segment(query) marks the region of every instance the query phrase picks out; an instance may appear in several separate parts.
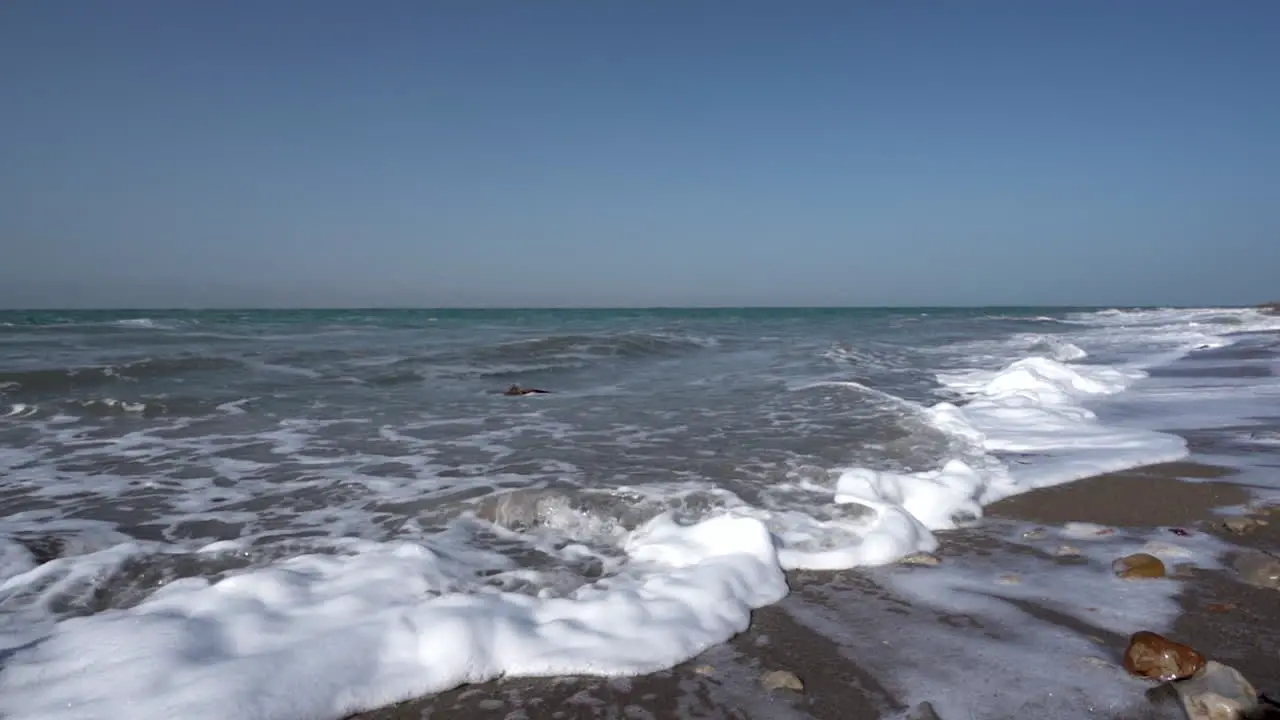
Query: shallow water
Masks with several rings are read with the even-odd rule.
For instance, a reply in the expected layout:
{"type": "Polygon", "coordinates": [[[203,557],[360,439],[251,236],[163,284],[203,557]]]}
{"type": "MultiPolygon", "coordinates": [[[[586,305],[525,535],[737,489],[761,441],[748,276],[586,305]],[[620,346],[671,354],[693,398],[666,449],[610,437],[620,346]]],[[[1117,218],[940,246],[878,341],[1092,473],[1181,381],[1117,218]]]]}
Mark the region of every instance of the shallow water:
{"type": "Polygon", "coordinates": [[[127,706],[130,717],[217,717],[231,698],[242,717],[328,717],[501,674],[634,673],[667,667],[742,629],[751,610],[786,594],[782,569],[874,566],[938,544],[934,531],[980,523],[982,506],[1002,497],[1103,472],[1186,456],[1185,442],[1160,430],[1247,418],[1275,389],[1269,369],[1214,385],[1157,371],[1190,352],[1237,343],[1264,369],[1275,364],[1274,319],[1246,310],[917,310],[474,311],[118,313],[6,313],[0,322],[0,647],[14,650],[0,679],[0,711],[16,717],[100,717],[127,706]],[[552,391],[548,395],[505,397],[512,382],[552,391]],[[267,690],[256,676],[281,664],[291,668],[267,690]],[[131,652],[85,651],[125,639],[131,652]],[[147,694],[150,706],[125,705],[128,691],[147,694]],[[1211,402],[1187,404],[1188,391],[1211,402]]]}

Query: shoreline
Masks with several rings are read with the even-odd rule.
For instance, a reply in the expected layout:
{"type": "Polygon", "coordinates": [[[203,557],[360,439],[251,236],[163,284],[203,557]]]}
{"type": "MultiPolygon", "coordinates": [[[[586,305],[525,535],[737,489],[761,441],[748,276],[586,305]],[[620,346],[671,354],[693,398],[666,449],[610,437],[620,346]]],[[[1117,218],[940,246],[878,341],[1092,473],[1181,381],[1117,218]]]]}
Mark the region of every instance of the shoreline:
{"type": "MultiPolygon", "coordinates": [[[[1007,717],[1092,717],[1134,720],[1184,717],[1181,707],[1150,683],[1129,677],[1119,665],[1130,633],[1152,629],[1241,671],[1262,693],[1280,694],[1280,596],[1277,590],[1246,585],[1231,565],[1241,553],[1280,553],[1280,506],[1255,507],[1263,489],[1274,496],[1280,485],[1254,485],[1247,470],[1280,466],[1280,447],[1240,447],[1237,426],[1174,432],[1186,440],[1191,454],[1183,460],[1139,467],[1031,491],[990,504],[979,527],[939,532],[939,568],[894,565],[827,572],[786,572],[790,592],[781,602],[755,610],[748,629],[670,669],[638,677],[503,678],[348,716],[348,720],[460,720],[464,718],[543,720],[700,717],[763,720],[779,719],[866,720],[910,717],[922,700],[938,703],[936,718],[992,720],[1007,717]],[[1109,563],[1144,542],[1176,550],[1186,544],[1191,562],[1171,562],[1168,599],[1173,617],[1164,622],[1160,597],[1124,599],[1121,607],[1067,607],[1053,594],[1008,593],[1001,584],[1043,581],[1052,589],[1082,578],[1115,592],[1129,592],[1131,582],[1113,577],[1109,563]],[[918,604],[894,590],[901,578],[940,578],[965,567],[1018,569],[993,575],[987,595],[1016,613],[1017,622],[918,604]],[[1018,622],[1033,624],[1040,636],[1062,640],[1075,658],[1049,651],[1034,660],[1050,665],[1005,678],[1017,688],[997,687],[985,696],[968,686],[992,681],[992,671],[970,663],[996,651],[1021,630],[1018,622]],[[1073,522],[1103,526],[1116,535],[1094,543],[1084,556],[1056,554],[1051,540],[1023,540],[1038,532],[1061,532],[1073,522]],[[936,631],[940,645],[937,659],[886,660],[876,643],[893,648],[896,630],[885,631],[885,640],[868,639],[863,629],[898,627],[927,647],[936,631]],[[1016,708],[984,714],[944,713],[941,701],[957,688],[998,707],[1004,694],[1018,694],[1016,708]],[[1250,507],[1271,519],[1241,534],[1227,529],[1223,521],[1237,509],[1250,507]],[[804,690],[764,689],[761,674],[774,669],[794,673],[804,690]],[[1091,676],[1117,693],[1104,703],[1088,691],[1091,676]],[[1058,681],[1058,675],[1085,679],[1082,687],[1058,681]],[[1145,603],[1150,603],[1152,626],[1143,625],[1145,603]],[[975,658],[965,656],[969,639],[978,648],[975,658]],[[1238,465],[1216,462],[1225,455],[1241,460],[1238,465]]],[[[1184,360],[1171,364],[1167,375],[1231,376],[1233,368],[1198,369],[1184,360]]],[[[1280,428],[1280,418],[1256,418],[1253,427],[1270,433],[1280,428]]],[[[1200,356],[1232,360],[1230,348],[1200,356]]]]}
{"type": "MultiPolygon", "coordinates": [[[[893,591],[892,579],[986,561],[989,569],[1010,565],[1046,579],[1071,571],[1108,589],[1129,588],[1111,572],[1110,561],[1122,555],[1123,542],[1095,557],[1057,556],[1050,543],[1022,541],[1021,537],[1074,523],[1100,524],[1124,536],[1176,548],[1181,543],[1207,543],[1222,565],[1170,562],[1176,585],[1170,593],[1172,620],[1143,625],[1144,601],[1158,605],[1158,599],[1129,601],[1108,624],[1088,618],[1095,607],[1065,611],[1052,592],[1031,598],[1001,597],[1019,611],[1015,623],[1035,624],[1044,637],[1071,637],[1071,652],[1032,657],[1032,664],[1061,665],[1061,675],[1084,676],[1091,671],[1121,690],[1107,705],[1036,667],[1020,671],[1031,679],[1007,678],[1024,697],[1006,710],[947,714],[937,707],[940,720],[997,720],[1003,717],[1112,717],[1127,720],[1182,719],[1182,708],[1150,683],[1128,677],[1119,663],[1131,633],[1150,628],[1237,669],[1262,692],[1280,693],[1280,654],[1266,649],[1280,647],[1280,593],[1243,583],[1230,564],[1242,552],[1280,552],[1280,511],[1272,506],[1273,521],[1240,535],[1225,528],[1224,518],[1275,487],[1254,485],[1247,470],[1280,466],[1280,448],[1241,445],[1238,425],[1172,431],[1189,443],[1186,459],[1099,475],[1006,498],[986,507],[980,527],[938,533],[940,568],[905,568],[901,565],[835,571],[791,571],[786,575],[791,591],[782,601],[753,612],[748,630],[668,670],[635,678],[503,678],[351,716],[351,720],[471,719],[550,720],[696,716],[767,720],[778,719],[868,720],[909,716],[919,701],[937,701],[963,685],[992,679],[984,669],[970,676],[939,658],[938,666],[878,661],[882,649],[858,635],[868,626],[899,625],[923,636],[926,647],[935,628],[942,644],[968,632],[976,644],[1010,635],[1010,627],[978,615],[924,608],[893,591]],[[803,691],[767,691],[759,681],[766,670],[791,670],[804,685],[803,691]],[[905,687],[900,675],[924,679],[923,687],[905,687]]],[[[1206,378],[1261,377],[1254,352],[1231,346],[1198,353],[1152,371],[1152,378],[1206,378]]],[[[1251,428],[1275,433],[1280,418],[1254,418],[1251,428]]],[[[992,584],[988,594],[1001,598],[1000,585],[992,584]]]]}
{"type": "MultiPolygon", "coordinates": [[[[1280,647],[1280,593],[1242,583],[1230,564],[1241,552],[1280,552],[1280,511],[1273,507],[1274,521],[1239,535],[1223,525],[1225,517],[1279,487],[1254,484],[1250,472],[1280,467],[1280,447],[1241,445],[1239,423],[1231,426],[1167,431],[1188,442],[1186,459],[1098,475],[1013,496],[987,506],[978,528],[940,531],[939,568],[893,565],[837,571],[787,571],[790,592],[782,601],[752,612],[749,629],[670,669],[631,678],[503,678],[349,716],[347,720],[458,720],[482,717],[511,720],[629,719],[697,716],[761,720],[870,720],[908,717],[921,700],[937,703],[937,720],[997,720],[1006,717],[1100,717],[1129,720],[1182,719],[1181,707],[1119,667],[1129,634],[1150,628],[1236,668],[1262,692],[1280,693],[1280,655],[1265,648],[1280,647]],[[1174,585],[1165,597],[1121,598],[1121,607],[1065,607],[1054,592],[1072,592],[1055,574],[1099,584],[1107,592],[1129,592],[1128,581],[1115,578],[1109,563],[1142,542],[1178,549],[1179,544],[1199,544],[1201,556],[1222,555],[1220,562],[1169,562],[1174,585]],[[991,670],[965,671],[1020,632],[1019,624],[1036,625],[1037,638],[1070,639],[1067,651],[1022,657],[1031,664],[1065,665],[1057,674],[1013,664],[1006,681],[1017,686],[975,696],[977,703],[1000,706],[1002,693],[1022,693],[1007,710],[942,711],[948,692],[973,692],[970,684],[992,682],[991,670]],[[1015,623],[995,616],[923,606],[895,591],[900,579],[942,577],[974,565],[992,578],[984,592],[1008,606],[1015,623]],[[1035,532],[1062,532],[1071,522],[1098,525],[1116,533],[1114,544],[1097,544],[1092,557],[1056,555],[1051,542],[1022,539],[1035,532]],[[861,637],[863,629],[897,625],[927,648],[937,633],[942,659],[882,660],[896,639],[891,632],[881,642],[861,637]],[[802,692],[763,688],[759,678],[768,670],[789,670],[805,685],[802,692]],[[1042,596],[1013,597],[1000,582],[1020,574],[1051,589],[1042,596]],[[1089,672],[1112,691],[1111,701],[1094,701],[1089,672]],[[1143,625],[1145,603],[1151,603],[1153,618],[1173,617],[1143,625]],[[1061,681],[1059,674],[1083,681],[1082,688],[1061,681]],[[969,641],[980,649],[970,658],[969,641]]],[[[1195,354],[1152,372],[1152,378],[1234,378],[1256,359],[1251,351],[1227,347],[1195,354]]],[[[1249,428],[1275,434],[1280,418],[1254,418],[1249,428]]]]}
{"type": "MultiPolygon", "coordinates": [[[[903,717],[918,703],[886,685],[880,674],[856,659],[824,629],[832,621],[848,629],[870,620],[889,624],[907,619],[951,628],[980,622],[961,614],[935,613],[896,596],[882,581],[887,574],[936,571],[899,565],[837,571],[788,571],[791,593],[780,602],[754,611],[749,629],[673,668],[638,677],[505,678],[350,716],[348,720],[459,720],[466,718],[565,720],[576,718],[716,718],[858,720],[903,717]],[[763,689],[759,677],[768,670],[792,671],[804,685],[803,691],[763,689]]],[[[1221,480],[1235,474],[1232,469],[1189,460],[1137,468],[1034,491],[992,504],[980,528],[941,532],[940,568],[967,556],[980,555],[1000,561],[1018,557],[1039,565],[1043,572],[1090,562],[1079,557],[1060,557],[1007,540],[1010,530],[1078,522],[1142,532],[1178,542],[1170,527],[1230,543],[1236,551],[1280,551],[1280,506],[1272,509],[1275,521],[1243,536],[1225,529],[1220,509],[1248,504],[1252,496],[1246,488],[1221,480]],[[1113,503],[1099,502],[1100,495],[1113,497],[1113,503]]],[[[1266,649],[1280,647],[1280,594],[1241,583],[1230,569],[1179,568],[1178,615],[1166,634],[1242,671],[1261,691],[1280,691],[1280,655],[1266,649]]],[[[1046,603],[1018,601],[1021,611],[1056,631],[1090,639],[1098,653],[1085,661],[1123,676],[1120,661],[1128,635],[1084,622],[1046,603]]],[[[1180,718],[1183,710],[1158,697],[1148,698],[1142,681],[1135,681],[1130,707],[1081,709],[1080,717],[1123,718],[1180,718]]],[[[1111,576],[1108,567],[1089,567],[1101,577],[1111,576]]],[[[974,626],[977,633],[999,630],[974,626]]]]}

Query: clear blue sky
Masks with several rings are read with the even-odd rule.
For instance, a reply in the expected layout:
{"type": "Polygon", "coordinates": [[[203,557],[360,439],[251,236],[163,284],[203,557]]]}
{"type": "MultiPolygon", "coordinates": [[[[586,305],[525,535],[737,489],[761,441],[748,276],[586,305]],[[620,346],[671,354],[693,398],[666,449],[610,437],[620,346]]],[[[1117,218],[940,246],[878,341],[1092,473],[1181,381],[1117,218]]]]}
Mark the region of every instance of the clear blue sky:
{"type": "Polygon", "coordinates": [[[1280,299],[1280,2],[1261,0],[863,2],[752,0],[225,1],[39,0],[0,5],[0,306],[585,305],[1220,304],[1280,299]]]}

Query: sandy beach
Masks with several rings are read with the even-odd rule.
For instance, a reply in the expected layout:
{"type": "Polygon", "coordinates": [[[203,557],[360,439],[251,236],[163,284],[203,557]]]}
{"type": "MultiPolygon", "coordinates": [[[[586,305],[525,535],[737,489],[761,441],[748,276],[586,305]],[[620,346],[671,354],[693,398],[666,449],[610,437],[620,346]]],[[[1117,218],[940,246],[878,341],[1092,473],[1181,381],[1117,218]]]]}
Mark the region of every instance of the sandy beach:
{"type": "MultiPolygon", "coordinates": [[[[1138,581],[1115,578],[1109,562],[1137,544],[1164,552],[1173,579],[1153,581],[1169,585],[1177,616],[1162,633],[1242,672],[1262,693],[1280,694],[1280,595],[1277,590],[1249,585],[1232,567],[1238,556],[1280,553],[1280,505],[1269,504],[1257,472],[1280,466],[1280,448],[1238,447],[1239,427],[1185,433],[1194,454],[1185,461],[1144,467],[1027,493],[991,505],[980,527],[943,533],[937,567],[904,565],[836,572],[789,572],[790,596],[755,613],[749,630],[668,671],[631,678],[512,679],[458,688],[440,695],[354,716],[352,720],[462,719],[689,718],[868,720],[899,717],[985,719],[1060,717],[1135,719],[1185,717],[1179,704],[1153,682],[1127,677],[1120,664],[1130,633],[1144,629],[1145,598],[1125,595],[1138,581]],[[966,612],[922,605],[896,589],[904,578],[942,576],[953,569],[990,580],[982,594],[1005,612],[966,612]],[[1071,574],[1120,595],[1097,595],[1097,604],[1054,579],[1071,574]],[[793,672],[803,689],[765,689],[762,674],[774,670],[793,672]],[[1099,699],[1090,690],[1097,679],[1128,689],[1128,694],[1099,699]],[[1223,523],[1229,517],[1248,517],[1233,530],[1223,523]],[[929,701],[938,715],[922,714],[921,701],[929,701]],[[1239,463],[1209,463],[1209,458],[1235,457],[1239,463]],[[968,714],[945,713],[946,706],[968,708],[968,714]],[[1010,592],[1031,586],[1039,592],[1010,592]]],[[[1230,350],[1174,365],[1167,372],[1206,378],[1232,373],[1230,350]]],[[[1280,425],[1275,418],[1260,418],[1252,431],[1272,434],[1280,425]]]]}

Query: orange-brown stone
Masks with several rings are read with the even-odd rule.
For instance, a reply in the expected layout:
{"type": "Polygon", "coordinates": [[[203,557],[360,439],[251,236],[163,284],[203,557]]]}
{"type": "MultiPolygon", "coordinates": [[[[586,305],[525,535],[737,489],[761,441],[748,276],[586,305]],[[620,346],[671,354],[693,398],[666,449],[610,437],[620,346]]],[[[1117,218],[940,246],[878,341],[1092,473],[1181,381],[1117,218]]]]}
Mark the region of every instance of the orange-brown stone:
{"type": "Polygon", "coordinates": [[[1140,631],[1131,636],[1129,645],[1124,654],[1123,667],[1132,675],[1160,681],[1171,681],[1189,677],[1201,669],[1205,664],[1205,658],[1193,648],[1173,641],[1151,631],[1140,631]]]}
{"type": "Polygon", "coordinates": [[[1167,573],[1164,563],[1158,558],[1148,553],[1136,553],[1116,560],[1113,564],[1113,570],[1118,577],[1129,579],[1146,579],[1166,577],[1167,573]]]}

